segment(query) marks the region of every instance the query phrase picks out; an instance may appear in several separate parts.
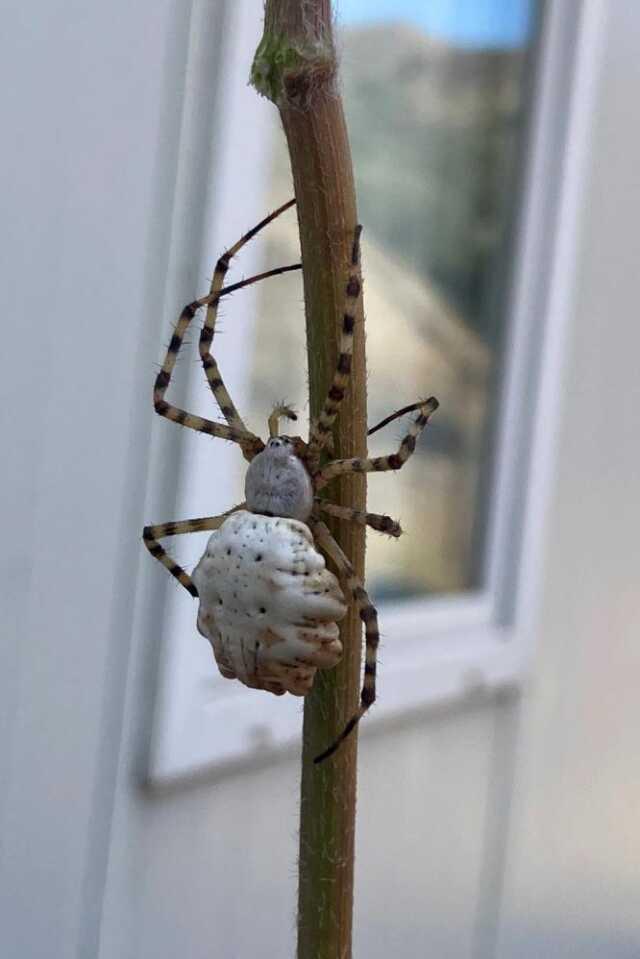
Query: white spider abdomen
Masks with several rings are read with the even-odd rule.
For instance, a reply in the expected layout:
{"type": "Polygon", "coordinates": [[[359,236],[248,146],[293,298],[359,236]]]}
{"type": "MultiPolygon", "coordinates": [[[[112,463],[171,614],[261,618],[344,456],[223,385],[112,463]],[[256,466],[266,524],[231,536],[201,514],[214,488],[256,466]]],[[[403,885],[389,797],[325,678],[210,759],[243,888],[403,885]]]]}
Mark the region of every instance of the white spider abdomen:
{"type": "Polygon", "coordinates": [[[211,642],[220,673],[227,678],[236,678],[249,687],[267,690],[277,695],[288,692],[304,696],[311,689],[317,668],[332,667],[340,660],[342,650],[337,623],[345,615],[346,605],[338,580],[326,567],[324,559],[315,547],[311,532],[305,524],[294,519],[261,515],[242,510],[233,514],[211,535],[204,554],[191,576],[199,594],[198,630],[211,642]]]}

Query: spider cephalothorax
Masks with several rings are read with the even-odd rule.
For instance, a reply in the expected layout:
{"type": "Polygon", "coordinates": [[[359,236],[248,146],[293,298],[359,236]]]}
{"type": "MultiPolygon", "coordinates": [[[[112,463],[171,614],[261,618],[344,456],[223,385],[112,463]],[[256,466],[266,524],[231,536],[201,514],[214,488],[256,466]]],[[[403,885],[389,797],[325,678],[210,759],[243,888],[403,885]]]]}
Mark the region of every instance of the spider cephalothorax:
{"type": "Polygon", "coordinates": [[[322,513],[370,527],[395,537],[402,533],[400,525],[389,517],[334,504],[317,494],[331,481],[346,474],[400,469],[414,452],[416,440],[439,404],[433,397],[408,406],[385,419],[375,430],[407,412],[418,412],[396,452],[385,457],[322,460],[330,448],[332,429],[349,380],[358,302],[361,296],[360,227],[355,228],[345,287],[345,302],[336,369],[325,403],[310,430],[309,441],[279,433],[280,419],[297,420],[296,414],[285,404],[276,405],[268,420],[269,436],[266,444],[246,426],[228,394],[211,351],[219,300],[229,293],[270,276],[301,268],[301,263],[274,269],[226,287],[222,286],[232,258],[255,234],[296,202],[291,200],[255,226],[218,260],[209,295],[187,305],[181,313],[154,388],[154,407],[160,415],[191,429],[237,443],[249,463],[245,483],[245,502],[222,515],[145,527],[143,537],[148,549],[199,602],[198,629],[210,640],[221,675],[279,695],[287,692],[303,696],[311,687],[317,669],[334,666],[342,654],[337,623],[346,611],[345,600],[355,602],[364,626],[366,650],[360,707],[337,740],[314,761],[321,761],[331,755],[375,700],[377,647],[379,642],[377,613],[350,562],[322,520],[322,513]],[[165,396],[184,336],[198,309],[207,308],[199,345],[201,362],[226,424],[196,416],[166,402],[165,396]],[[205,553],[191,576],[170,558],[158,541],[162,537],[201,531],[213,531],[205,553]],[[327,568],[319,549],[333,561],[343,586],[327,568]]]}
{"type": "Polygon", "coordinates": [[[251,460],[245,479],[245,497],[248,510],[266,515],[288,517],[305,522],[311,514],[313,505],[313,486],[311,477],[303,461],[296,451],[297,445],[294,439],[287,436],[277,436],[269,439],[264,449],[251,460]]]}

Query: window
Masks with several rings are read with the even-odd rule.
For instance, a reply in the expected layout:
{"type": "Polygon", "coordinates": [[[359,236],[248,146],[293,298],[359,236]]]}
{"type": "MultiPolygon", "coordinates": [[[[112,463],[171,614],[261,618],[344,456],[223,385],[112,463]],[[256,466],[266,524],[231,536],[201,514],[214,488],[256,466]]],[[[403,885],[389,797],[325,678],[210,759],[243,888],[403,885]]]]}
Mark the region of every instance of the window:
{"type": "MultiPolygon", "coordinates": [[[[465,591],[482,586],[489,492],[486,480],[505,322],[504,293],[510,278],[512,218],[517,202],[519,148],[524,130],[526,65],[533,34],[531,2],[419,4],[412,0],[385,5],[343,1],[339,7],[344,24],[339,39],[343,93],[353,153],[363,237],[366,292],[369,421],[373,425],[395,408],[434,393],[442,406],[417,446],[417,461],[387,482],[374,478],[369,483],[370,510],[399,515],[408,533],[396,544],[368,535],[368,582],[377,600],[465,591]]],[[[256,409],[266,408],[273,399],[274,383],[288,399],[305,395],[304,325],[292,291],[287,310],[282,310],[281,291],[264,287],[261,294],[252,385],[256,409]]],[[[274,208],[291,192],[285,140],[274,128],[269,206],[274,208]]],[[[269,263],[296,261],[299,248],[294,217],[276,225],[267,239],[269,263]]],[[[400,431],[397,426],[371,438],[373,456],[390,450],[400,431]]],[[[299,282],[295,277],[287,283],[294,292],[299,282]]]]}
{"type": "MultiPolygon", "coordinates": [[[[512,287],[517,217],[521,204],[531,68],[540,10],[535,0],[433,3],[428,14],[414,1],[379,3],[373,20],[369,4],[342,0],[340,43],[344,94],[358,183],[360,216],[365,226],[364,254],[370,423],[421,396],[435,393],[442,404],[409,466],[398,474],[371,479],[368,508],[400,518],[408,534],[396,543],[372,534],[368,540],[368,584],[379,606],[384,640],[379,702],[366,725],[370,729],[384,716],[518,682],[523,657],[497,589],[516,547],[515,489],[526,482],[523,457],[516,463],[513,450],[525,450],[531,417],[523,417],[514,435],[513,419],[534,394],[531,380],[512,385],[525,349],[530,349],[530,317],[516,323],[522,282],[512,287]]],[[[208,644],[195,633],[195,605],[171,590],[165,626],[165,651],[151,765],[151,779],[162,780],[220,763],[242,761],[298,741],[301,703],[258,694],[219,678],[208,644]]],[[[235,68],[225,78],[236,105],[226,111],[227,136],[212,199],[216,240],[204,241],[203,289],[217,254],[259,216],[291,195],[287,159],[273,109],[243,86],[260,28],[242,3],[230,34],[235,68]]],[[[300,278],[293,273],[242,293],[224,305],[216,355],[247,421],[262,431],[271,402],[284,397],[300,406],[306,391],[304,332],[300,278]]],[[[217,513],[241,500],[244,468],[236,450],[190,437],[183,444],[182,483],[176,517],[217,513]]],[[[298,259],[296,217],[278,219],[262,243],[242,256],[243,275],[298,259]]],[[[179,544],[178,559],[192,566],[203,550],[205,540],[179,544]]],[[[372,453],[388,452],[400,432],[392,428],[372,437],[372,453]]],[[[199,377],[191,387],[191,408],[204,409],[210,398],[199,377]]],[[[534,371],[535,351],[525,368],[534,371]]]]}

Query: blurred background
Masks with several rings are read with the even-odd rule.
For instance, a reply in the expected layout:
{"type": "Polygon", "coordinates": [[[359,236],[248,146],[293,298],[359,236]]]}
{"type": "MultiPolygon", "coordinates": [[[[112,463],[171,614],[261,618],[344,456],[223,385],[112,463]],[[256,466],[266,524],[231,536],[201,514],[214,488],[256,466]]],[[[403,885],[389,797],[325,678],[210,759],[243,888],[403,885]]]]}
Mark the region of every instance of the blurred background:
{"type": "MultiPolygon", "coordinates": [[[[640,9],[617,0],[339,0],[336,36],[362,221],[370,424],[420,397],[436,394],[442,405],[404,471],[370,480],[369,509],[399,517],[407,533],[398,543],[369,534],[366,578],[382,614],[380,701],[361,731],[354,955],[470,959],[636,959],[640,954],[640,771],[638,725],[640,540],[636,272],[640,139],[633,119],[640,75],[640,9]]],[[[235,448],[177,428],[152,414],[151,385],[181,305],[206,291],[219,253],[293,192],[276,109],[246,86],[252,56],[263,26],[260,0],[194,0],[90,5],[56,1],[6,10],[0,86],[6,143],[2,153],[3,443],[3,582],[0,624],[0,952],[11,959],[294,955],[299,771],[300,703],[280,702],[220,679],[195,625],[195,607],[140,545],[143,524],[221,512],[242,499],[243,463],[235,448]]],[[[214,349],[233,397],[252,428],[264,434],[271,403],[286,396],[308,423],[301,277],[290,273],[224,301],[214,349]]],[[[233,279],[299,259],[297,222],[289,212],[233,265],[233,279]]],[[[216,418],[190,335],[177,366],[173,398],[194,411],[216,418]]],[[[373,455],[395,450],[404,426],[398,422],[370,438],[373,455]]],[[[190,568],[198,560],[207,536],[170,544],[176,558],[190,568]]]]}
{"type": "MultiPolygon", "coordinates": [[[[370,483],[371,510],[401,515],[410,535],[401,540],[390,568],[385,540],[370,535],[368,544],[369,582],[377,598],[470,590],[483,582],[483,549],[490,494],[487,484],[496,418],[495,391],[499,382],[506,321],[504,303],[510,276],[513,219],[518,205],[530,83],[532,76],[539,10],[533,0],[510,3],[419,3],[408,0],[392,4],[339,3],[338,8],[342,89],[351,140],[367,270],[368,410],[372,426],[388,414],[393,403],[435,392],[443,405],[427,440],[418,445],[419,466],[400,474],[393,484],[370,483]]],[[[297,311],[282,312],[279,299],[264,288],[259,313],[267,319],[257,329],[254,392],[264,407],[272,400],[273,381],[290,397],[305,396],[304,330],[297,311]],[[292,349],[300,360],[297,367],[290,362],[292,349]],[[277,334],[279,350],[268,349],[277,334]]],[[[274,117],[270,206],[291,191],[288,153],[274,117]]],[[[269,233],[267,256],[275,262],[294,262],[299,248],[295,220],[284,219],[269,233]]],[[[398,443],[400,426],[372,438],[371,447],[376,456],[398,443]]]]}

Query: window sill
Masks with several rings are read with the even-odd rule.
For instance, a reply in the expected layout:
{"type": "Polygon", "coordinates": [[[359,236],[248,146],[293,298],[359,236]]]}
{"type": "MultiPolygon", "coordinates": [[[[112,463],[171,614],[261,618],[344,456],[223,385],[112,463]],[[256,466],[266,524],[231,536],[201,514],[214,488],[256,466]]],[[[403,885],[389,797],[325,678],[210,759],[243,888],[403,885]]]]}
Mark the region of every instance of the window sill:
{"type": "MultiPolygon", "coordinates": [[[[191,636],[183,629],[170,631],[162,672],[171,682],[159,698],[157,719],[147,784],[155,788],[199,778],[217,778],[226,771],[263,764],[289,752],[298,752],[302,721],[302,700],[290,696],[277,698],[219,678],[208,643],[195,633],[195,615],[191,636]]],[[[361,726],[361,733],[378,729],[381,724],[395,723],[412,714],[488,700],[501,692],[520,689],[523,675],[522,644],[514,642],[513,630],[492,625],[487,618],[488,606],[483,596],[473,596],[416,601],[399,606],[381,606],[382,641],[380,646],[379,699],[361,726]]]]}

